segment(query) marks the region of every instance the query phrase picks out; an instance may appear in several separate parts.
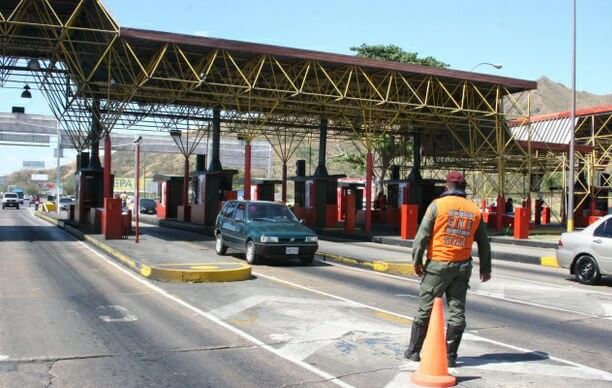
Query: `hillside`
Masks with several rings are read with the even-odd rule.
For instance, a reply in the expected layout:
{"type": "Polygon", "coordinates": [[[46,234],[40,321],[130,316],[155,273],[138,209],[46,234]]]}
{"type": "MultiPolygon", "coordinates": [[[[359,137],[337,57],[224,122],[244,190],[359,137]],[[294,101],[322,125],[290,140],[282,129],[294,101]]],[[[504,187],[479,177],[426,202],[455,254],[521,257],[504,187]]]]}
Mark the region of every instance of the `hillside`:
{"type": "MultiPolygon", "coordinates": [[[[538,89],[531,93],[531,115],[551,113],[562,111],[567,111],[571,109],[572,89],[560,83],[556,82],[544,77],[537,80],[538,85],[538,89]]],[[[612,94],[604,95],[598,95],[582,91],[577,91],[577,109],[598,105],[608,104],[612,104],[612,94]]]]}

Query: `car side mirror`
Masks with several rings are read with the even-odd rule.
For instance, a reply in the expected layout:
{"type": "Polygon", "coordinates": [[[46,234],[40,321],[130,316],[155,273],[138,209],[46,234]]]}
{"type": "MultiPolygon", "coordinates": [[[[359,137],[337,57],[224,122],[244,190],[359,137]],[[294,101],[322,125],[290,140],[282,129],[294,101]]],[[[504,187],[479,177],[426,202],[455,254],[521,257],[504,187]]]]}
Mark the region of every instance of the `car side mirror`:
{"type": "Polygon", "coordinates": [[[300,219],[299,222],[300,224],[304,224],[305,220],[304,219],[300,219]]]}

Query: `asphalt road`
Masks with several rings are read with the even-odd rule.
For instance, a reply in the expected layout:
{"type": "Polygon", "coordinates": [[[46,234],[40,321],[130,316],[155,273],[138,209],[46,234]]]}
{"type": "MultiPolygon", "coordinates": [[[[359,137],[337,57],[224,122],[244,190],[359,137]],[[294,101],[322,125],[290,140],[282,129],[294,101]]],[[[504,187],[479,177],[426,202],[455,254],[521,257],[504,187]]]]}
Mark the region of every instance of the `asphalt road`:
{"type": "MultiPolygon", "coordinates": [[[[293,263],[270,262],[254,268],[254,279],[237,283],[177,284],[144,281],[116,267],[58,229],[31,217],[26,211],[0,211],[0,335],[0,386],[10,386],[161,386],[312,386],[333,385],[367,387],[380,386],[410,386],[408,374],[419,366],[401,358],[417,303],[418,279],[395,277],[322,262],[306,268],[293,263]]],[[[612,289],[609,284],[593,288],[574,283],[565,271],[496,261],[492,281],[482,285],[474,279],[468,301],[468,331],[460,350],[459,367],[452,370],[464,387],[586,386],[609,387],[612,382],[612,289]]],[[[191,244],[205,255],[214,255],[214,243],[189,233],[154,227],[146,233],[161,233],[169,243],[191,244]]]]}
{"type": "Polygon", "coordinates": [[[167,298],[109,264],[61,230],[32,217],[27,210],[0,211],[0,344],[0,387],[219,387],[223,386],[250,387],[278,387],[290,384],[324,386],[322,377],[273,354],[250,341],[167,298]]]}

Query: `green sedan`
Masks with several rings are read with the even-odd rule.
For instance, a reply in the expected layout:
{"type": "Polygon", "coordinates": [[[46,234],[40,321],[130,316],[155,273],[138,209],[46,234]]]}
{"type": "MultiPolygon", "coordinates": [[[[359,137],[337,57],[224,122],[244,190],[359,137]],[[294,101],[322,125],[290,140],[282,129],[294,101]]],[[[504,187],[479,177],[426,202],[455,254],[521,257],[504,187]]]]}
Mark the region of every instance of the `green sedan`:
{"type": "Polygon", "coordinates": [[[313,231],[301,224],[292,212],[283,204],[265,201],[227,201],[218,216],[215,223],[216,250],[217,254],[222,255],[226,254],[228,247],[245,253],[246,259],[249,264],[256,264],[263,258],[285,259],[290,258],[296,258],[306,265],[311,263],[318,248],[318,237],[313,231]]]}

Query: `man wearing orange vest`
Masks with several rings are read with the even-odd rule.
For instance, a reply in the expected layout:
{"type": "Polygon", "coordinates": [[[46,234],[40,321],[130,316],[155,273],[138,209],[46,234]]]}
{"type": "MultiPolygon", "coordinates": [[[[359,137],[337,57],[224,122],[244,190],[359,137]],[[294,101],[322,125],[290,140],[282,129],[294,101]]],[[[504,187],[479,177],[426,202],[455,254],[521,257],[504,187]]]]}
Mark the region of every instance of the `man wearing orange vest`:
{"type": "Polygon", "coordinates": [[[414,241],[412,254],[415,273],[422,278],[420,286],[419,307],[412,326],[410,343],[404,357],[414,361],[420,361],[420,353],[425,337],[433,305],[434,299],[445,294],[448,310],[447,331],[446,335],[448,360],[449,367],[456,367],[457,352],[465,326],[465,307],[467,291],[472,269],[472,245],[475,240],[478,246],[480,274],[481,281],[486,283],[491,277],[491,258],[490,245],[485,225],[482,221],[479,208],[465,198],[466,181],[462,173],[454,171],[448,174],[445,192],[428,207],[414,241]],[[422,258],[427,246],[427,259],[424,265],[422,258]]]}

